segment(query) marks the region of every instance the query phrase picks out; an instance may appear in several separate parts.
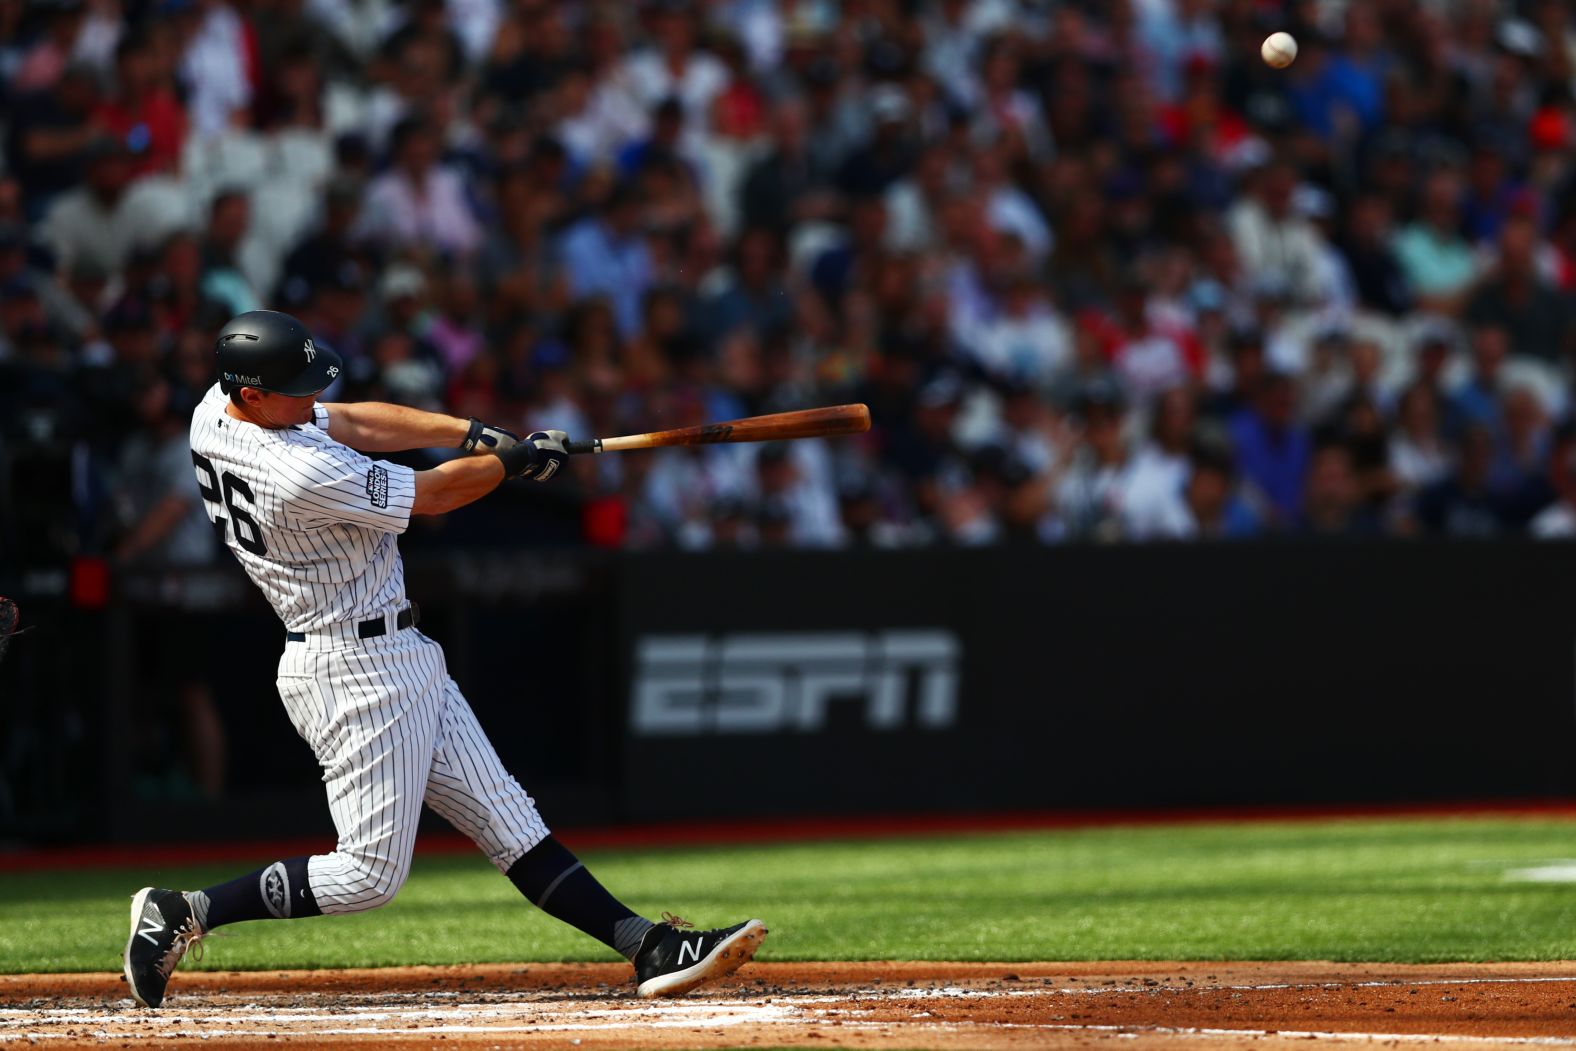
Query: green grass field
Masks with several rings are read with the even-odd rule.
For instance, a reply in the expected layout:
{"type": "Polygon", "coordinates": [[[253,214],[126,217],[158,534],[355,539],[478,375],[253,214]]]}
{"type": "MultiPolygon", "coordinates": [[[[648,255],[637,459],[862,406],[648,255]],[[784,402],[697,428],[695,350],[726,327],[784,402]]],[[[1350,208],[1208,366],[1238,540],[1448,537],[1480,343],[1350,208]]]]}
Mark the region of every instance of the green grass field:
{"type": "MultiPolygon", "coordinates": [[[[1509,879],[1507,871],[1576,857],[1576,822],[1552,819],[1461,818],[1105,828],[921,839],[586,854],[586,860],[609,888],[648,916],[670,909],[706,927],[758,915],[774,929],[762,960],[931,959],[935,960],[1302,959],[1397,961],[1539,960],[1576,958],[1576,885],[1509,879]]],[[[396,903],[383,910],[346,917],[234,925],[209,938],[203,969],[228,969],[616,959],[599,944],[535,911],[479,856],[421,857],[396,903]]],[[[0,972],[118,970],[131,892],[148,882],[190,889],[236,875],[241,866],[0,874],[0,972]]]]}

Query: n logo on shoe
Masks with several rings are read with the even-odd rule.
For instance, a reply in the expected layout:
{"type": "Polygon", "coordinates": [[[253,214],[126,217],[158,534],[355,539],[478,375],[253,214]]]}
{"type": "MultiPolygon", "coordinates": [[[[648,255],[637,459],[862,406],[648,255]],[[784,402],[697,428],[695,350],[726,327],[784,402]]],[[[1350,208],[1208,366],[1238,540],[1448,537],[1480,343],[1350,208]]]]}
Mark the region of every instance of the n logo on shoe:
{"type": "Polygon", "coordinates": [[[165,927],[156,915],[145,913],[141,919],[142,925],[137,934],[155,946],[159,944],[156,936],[164,931],[165,927]]]}
{"type": "Polygon", "coordinates": [[[699,955],[700,939],[695,939],[692,941],[685,941],[681,943],[677,957],[677,964],[684,964],[687,953],[693,962],[699,962],[699,955]]]}

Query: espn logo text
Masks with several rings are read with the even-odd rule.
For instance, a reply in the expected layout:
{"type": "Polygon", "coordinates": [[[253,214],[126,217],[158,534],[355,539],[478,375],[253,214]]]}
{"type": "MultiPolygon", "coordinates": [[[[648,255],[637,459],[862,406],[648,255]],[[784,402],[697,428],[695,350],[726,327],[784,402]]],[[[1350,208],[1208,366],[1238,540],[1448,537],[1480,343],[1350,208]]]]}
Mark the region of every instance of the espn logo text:
{"type": "Polygon", "coordinates": [[[637,641],[631,717],[631,729],[638,736],[812,732],[825,728],[832,705],[857,706],[868,729],[887,732],[909,726],[939,730],[953,725],[957,718],[960,645],[953,632],[937,629],[874,632],[822,632],[644,636],[637,641]]]}

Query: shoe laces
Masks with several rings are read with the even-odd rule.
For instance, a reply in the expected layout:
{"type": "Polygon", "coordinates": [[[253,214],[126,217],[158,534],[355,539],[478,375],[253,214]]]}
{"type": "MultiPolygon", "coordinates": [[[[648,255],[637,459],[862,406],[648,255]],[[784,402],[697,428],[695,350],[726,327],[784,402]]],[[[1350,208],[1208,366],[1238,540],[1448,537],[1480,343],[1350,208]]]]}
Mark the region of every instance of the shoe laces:
{"type": "Polygon", "coordinates": [[[669,912],[662,912],[662,921],[669,926],[675,929],[684,928],[692,928],[695,926],[690,922],[669,912]]]}
{"type": "Polygon", "coordinates": [[[189,950],[193,953],[194,959],[201,961],[204,955],[202,940],[206,935],[197,924],[194,918],[189,918],[182,926],[176,929],[171,946],[159,960],[157,968],[162,977],[168,979],[179,962],[189,950]]]}

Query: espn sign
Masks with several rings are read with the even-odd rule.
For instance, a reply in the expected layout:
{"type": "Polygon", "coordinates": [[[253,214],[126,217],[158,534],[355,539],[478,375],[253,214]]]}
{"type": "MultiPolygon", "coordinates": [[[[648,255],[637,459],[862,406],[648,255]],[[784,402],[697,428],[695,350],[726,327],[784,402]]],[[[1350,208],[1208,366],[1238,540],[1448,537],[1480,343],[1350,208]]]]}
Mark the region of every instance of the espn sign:
{"type": "Polygon", "coordinates": [[[947,728],[956,722],[960,646],[953,632],[937,629],[873,632],[799,632],[645,636],[637,639],[631,715],[631,729],[636,736],[681,736],[711,734],[761,734],[782,731],[812,732],[825,727],[832,703],[859,705],[867,728],[885,732],[911,725],[929,729],[947,728]]]}

